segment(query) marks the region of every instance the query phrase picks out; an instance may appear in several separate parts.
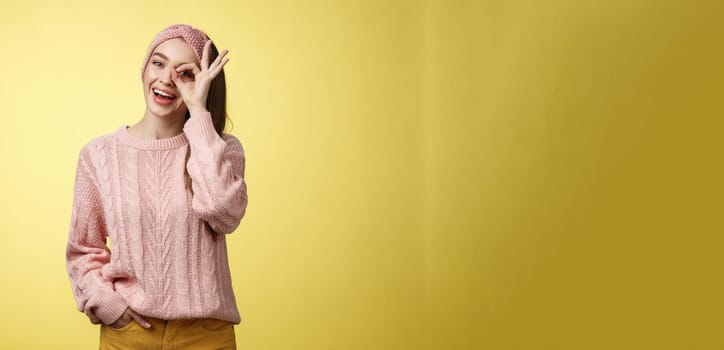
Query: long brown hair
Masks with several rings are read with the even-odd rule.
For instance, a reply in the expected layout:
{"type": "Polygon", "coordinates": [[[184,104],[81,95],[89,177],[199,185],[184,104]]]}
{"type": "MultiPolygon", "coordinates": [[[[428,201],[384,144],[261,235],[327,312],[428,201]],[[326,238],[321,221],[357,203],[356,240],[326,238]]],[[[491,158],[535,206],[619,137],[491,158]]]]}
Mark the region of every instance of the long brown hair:
{"type": "MultiPolygon", "coordinates": [[[[226,106],[226,83],[223,67],[220,72],[211,82],[209,86],[209,90],[207,95],[206,108],[211,114],[212,120],[216,133],[221,137],[225,129],[226,121],[228,118],[226,106]]],[[[187,146],[186,160],[184,170],[184,178],[187,189],[193,194],[193,189],[191,185],[191,178],[186,167],[191,154],[191,148],[187,146]]],[[[212,41],[208,63],[212,62],[218,57],[219,53],[217,48],[212,41]]],[[[216,239],[217,233],[207,222],[204,223],[212,234],[213,238],[216,239]]],[[[185,120],[190,119],[190,113],[187,109],[185,120]]]]}

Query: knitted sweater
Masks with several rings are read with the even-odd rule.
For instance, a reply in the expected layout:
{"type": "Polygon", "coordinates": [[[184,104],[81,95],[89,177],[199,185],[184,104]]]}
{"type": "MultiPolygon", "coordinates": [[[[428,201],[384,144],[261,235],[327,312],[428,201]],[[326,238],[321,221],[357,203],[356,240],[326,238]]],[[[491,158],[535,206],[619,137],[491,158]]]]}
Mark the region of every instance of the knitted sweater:
{"type": "Polygon", "coordinates": [[[162,139],[141,138],[129,133],[125,124],[113,132],[92,139],[82,147],[78,159],[69,237],[66,253],[67,270],[78,309],[106,324],[114,323],[128,307],[142,315],[163,319],[214,318],[239,323],[240,317],[235,300],[229,270],[225,234],[232,233],[238,226],[247,208],[247,190],[244,178],[245,162],[244,150],[238,139],[230,134],[218,135],[214,130],[210,112],[191,114],[179,135],[162,139]],[[184,171],[188,146],[192,150],[186,167],[191,178],[193,193],[185,188],[184,171]],[[217,232],[216,239],[209,231],[206,223],[217,232]],[[110,239],[110,250],[106,244],[106,238],[110,239]]]}

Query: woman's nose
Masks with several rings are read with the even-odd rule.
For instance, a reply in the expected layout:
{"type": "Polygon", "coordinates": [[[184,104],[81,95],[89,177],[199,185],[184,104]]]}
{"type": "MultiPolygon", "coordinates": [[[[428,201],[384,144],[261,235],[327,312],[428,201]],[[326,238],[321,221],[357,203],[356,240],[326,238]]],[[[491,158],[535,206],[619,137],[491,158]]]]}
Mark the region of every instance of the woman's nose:
{"type": "Polygon", "coordinates": [[[170,68],[164,68],[163,72],[161,75],[161,81],[166,84],[171,85],[173,85],[172,74],[171,69],[174,69],[169,67],[170,68]]]}

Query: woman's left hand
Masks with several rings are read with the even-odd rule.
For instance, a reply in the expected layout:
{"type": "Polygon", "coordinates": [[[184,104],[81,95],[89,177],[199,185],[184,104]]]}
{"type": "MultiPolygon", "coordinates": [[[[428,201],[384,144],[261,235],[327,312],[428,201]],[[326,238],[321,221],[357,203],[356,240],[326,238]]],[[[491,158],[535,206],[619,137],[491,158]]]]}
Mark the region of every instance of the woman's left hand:
{"type": "Polygon", "coordinates": [[[179,66],[172,70],[172,78],[177,87],[180,92],[184,102],[189,110],[196,109],[206,109],[206,101],[211,81],[220,73],[223,67],[230,60],[224,57],[229,51],[224,49],[210,65],[209,60],[211,45],[211,39],[205,43],[200,67],[195,63],[186,63],[179,66]],[[185,76],[180,74],[185,72],[185,76]]]}

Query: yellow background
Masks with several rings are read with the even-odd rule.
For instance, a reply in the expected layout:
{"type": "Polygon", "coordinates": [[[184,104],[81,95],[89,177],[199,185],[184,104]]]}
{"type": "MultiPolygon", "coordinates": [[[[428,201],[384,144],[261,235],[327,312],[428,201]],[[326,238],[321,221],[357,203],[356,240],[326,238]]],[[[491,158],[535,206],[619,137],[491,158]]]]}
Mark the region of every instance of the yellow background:
{"type": "Polygon", "coordinates": [[[234,285],[244,324],[236,328],[239,349],[724,349],[723,211],[724,5],[717,1],[613,1],[609,0],[491,1],[286,1],[164,2],[130,1],[100,5],[94,1],[3,2],[0,14],[0,103],[3,113],[0,126],[0,282],[0,347],[4,349],[97,349],[98,331],[75,307],[64,266],[77,152],[89,139],[140,119],[144,108],[140,72],[143,56],[155,33],[171,23],[185,22],[205,30],[221,49],[230,49],[226,68],[233,132],[245,146],[250,206],[239,229],[228,238],[234,285]]]}

